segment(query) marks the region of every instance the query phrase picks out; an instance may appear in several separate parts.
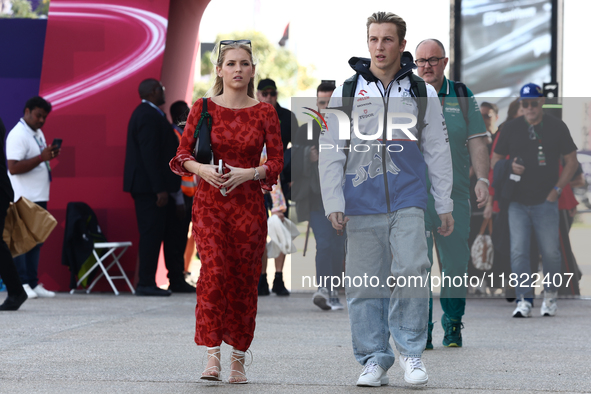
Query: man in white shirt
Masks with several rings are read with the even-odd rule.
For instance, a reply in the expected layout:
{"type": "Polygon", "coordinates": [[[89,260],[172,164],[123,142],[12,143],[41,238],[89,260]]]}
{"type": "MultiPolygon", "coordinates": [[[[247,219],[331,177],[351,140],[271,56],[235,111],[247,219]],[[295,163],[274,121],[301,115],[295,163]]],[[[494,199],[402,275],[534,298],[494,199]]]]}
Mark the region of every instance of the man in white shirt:
{"type": "MultiPolygon", "coordinates": [[[[6,143],[6,152],[8,172],[14,191],[14,200],[16,201],[22,196],[46,209],[49,198],[49,193],[51,178],[51,168],[49,162],[60,155],[60,149],[55,146],[48,146],[41,128],[45,122],[51,110],[51,104],[41,97],[30,98],[26,103],[23,116],[14,128],[10,131],[6,143]]],[[[54,297],[56,293],[46,290],[38,281],[38,268],[41,243],[30,251],[14,259],[21,280],[29,298],[46,297],[54,297]]]]}

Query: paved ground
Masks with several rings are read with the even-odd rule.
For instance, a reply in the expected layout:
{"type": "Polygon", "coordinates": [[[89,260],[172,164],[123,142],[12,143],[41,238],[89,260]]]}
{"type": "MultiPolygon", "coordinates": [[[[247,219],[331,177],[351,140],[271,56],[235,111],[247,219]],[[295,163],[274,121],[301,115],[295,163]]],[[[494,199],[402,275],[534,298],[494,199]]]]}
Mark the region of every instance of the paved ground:
{"type": "MultiPolygon", "coordinates": [[[[207,383],[198,379],[203,368],[204,350],[193,343],[195,297],[191,295],[174,295],[168,298],[146,298],[124,295],[117,297],[111,294],[72,295],[61,293],[54,299],[28,300],[19,311],[0,313],[0,393],[199,393],[203,392],[310,393],[423,392],[446,393],[551,392],[591,392],[591,342],[589,336],[591,321],[591,300],[560,300],[558,316],[546,319],[536,314],[532,319],[510,319],[512,306],[503,299],[468,299],[464,336],[464,348],[450,349],[441,347],[442,331],[438,323],[434,333],[436,349],[423,354],[430,378],[428,385],[422,388],[411,388],[404,383],[401,370],[396,364],[389,372],[391,385],[380,388],[359,388],[353,385],[362,368],[353,360],[347,311],[323,312],[312,305],[310,294],[297,294],[284,298],[272,296],[260,299],[256,335],[252,347],[254,361],[247,373],[252,383],[238,387],[222,383],[207,383]]],[[[223,376],[227,379],[230,350],[222,348],[223,376]]],[[[436,301],[436,317],[440,316],[440,304],[436,301]]]]}

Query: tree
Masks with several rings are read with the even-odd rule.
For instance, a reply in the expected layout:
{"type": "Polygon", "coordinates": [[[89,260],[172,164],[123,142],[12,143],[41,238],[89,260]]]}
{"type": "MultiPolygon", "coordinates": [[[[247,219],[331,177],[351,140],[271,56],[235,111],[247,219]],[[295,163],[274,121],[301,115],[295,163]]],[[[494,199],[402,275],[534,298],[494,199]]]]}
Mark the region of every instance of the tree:
{"type": "MultiPolygon", "coordinates": [[[[290,51],[282,47],[272,44],[265,35],[260,32],[252,31],[245,31],[219,35],[215,38],[218,43],[222,40],[235,40],[249,38],[251,41],[256,64],[256,75],[255,82],[264,78],[271,78],[276,82],[280,97],[293,97],[297,91],[309,89],[318,82],[309,73],[314,70],[312,66],[307,67],[299,64],[294,54],[290,51]]],[[[193,101],[203,96],[212,85],[215,77],[215,70],[210,60],[211,52],[207,52],[202,55],[202,64],[201,68],[202,72],[208,72],[210,76],[210,81],[198,81],[194,86],[193,101]]]]}

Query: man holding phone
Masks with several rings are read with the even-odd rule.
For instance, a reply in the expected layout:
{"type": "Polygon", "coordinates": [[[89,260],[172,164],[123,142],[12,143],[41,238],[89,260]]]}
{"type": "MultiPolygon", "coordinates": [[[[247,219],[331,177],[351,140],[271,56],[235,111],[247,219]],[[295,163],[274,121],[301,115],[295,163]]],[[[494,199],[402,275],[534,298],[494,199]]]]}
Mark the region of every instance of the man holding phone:
{"type": "Polygon", "coordinates": [[[510,231],[511,268],[518,280],[515,288],[517,305],[512,316],[518,318],[531,317],[534,298],[534,286],[544,285],[544,299],[539,313],[543,316],[554,316],[557,311],[557,284],[561,271],[561,259],[559,237],[559,223],[558,200],[563,188],[569,183],[578,167],[576,152],[577,148],[573,141],[568,128],[562,120],[545,113],[543,109],[545,100],[541,87],[530,82],[520,89],[520,105],[525,115],[506,123],[496,145],[492,158],[492,169],[498,161],[510,156],[513,176],[518,175],[508,211],[510,231]],[[535,235],[542,257],[544,274],[536,284],[530,268],[530,238],[535,235]],[[565,163],[562,173],[558,172],[561,156],[565,163]]]}
{"type": "MultiPolygon", "coordinates": [[[[30,98],[26,103],[23,116],[14,128],[10,131],[6,143],[6,153],[9,175],[14,191],[14,202],[22,196],[46,209],[49,196],[51,177],[51,170],[50,161],[58,157],[60,153],[61,139],[58,146],[48,146],[41,128],[44,124],[51,110],[51,104],[41,97],[30,98]]],[[[46,290],[38,281],[38,268],[41,243],[30,251],[13,259],[21,280],[29,298],[46,297],[54,297],[56,293],[46,290]]]]}

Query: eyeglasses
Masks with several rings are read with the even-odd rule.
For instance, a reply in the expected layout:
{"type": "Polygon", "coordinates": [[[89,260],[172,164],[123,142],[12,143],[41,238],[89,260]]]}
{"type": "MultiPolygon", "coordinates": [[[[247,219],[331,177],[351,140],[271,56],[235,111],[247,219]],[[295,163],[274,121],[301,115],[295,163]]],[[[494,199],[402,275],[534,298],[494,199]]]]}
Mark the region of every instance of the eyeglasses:
{"type": "Polygon", "coordinates": [[[318,100],[317,104],[320,105],[327,105],[329,101],[327,100],[318,100]]]}
{"type": "Polygon", "coordinates": [[[219,47],[218,50],[218,59],[219,59],[221,54],[221,50],[222,46],[228,45],[239,44],[243,44],[248,45],[252,48],[251,40],[246,40],[242,39],[244,40],[224,40],[220,41],[219,47]]]}
{"type": "Polygon", "coordinates": [[[262,92],[262,96],[265,97],[269,96],[274,97],[278,96],[277,95],[277,91],[273,90],[271,91],[266,91],[262,92]]]}
{"type": "Polygon", "coordinates": [[[521,106],[525,109],[526,109],[531,105],[532,108],[537,108],[539,104],[540,103],[536,100],[528,101],[525,100],[521,101],[521,106]]]}
{"type": "Polygon", "coordinates": [[[434,66],[438,65],[438,64],[440,60],[446,58],[444,57],[432,57],[428,59],[422,59],[424,58],[418,59],[415,62],[418,67],[424,67],[428,61],[429,65],[434,66]]]}

